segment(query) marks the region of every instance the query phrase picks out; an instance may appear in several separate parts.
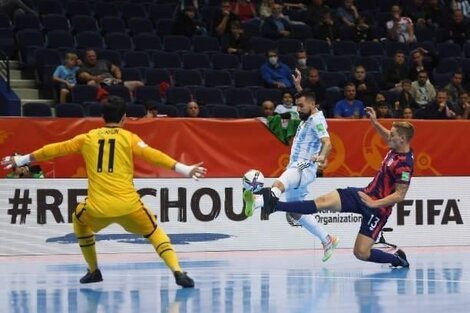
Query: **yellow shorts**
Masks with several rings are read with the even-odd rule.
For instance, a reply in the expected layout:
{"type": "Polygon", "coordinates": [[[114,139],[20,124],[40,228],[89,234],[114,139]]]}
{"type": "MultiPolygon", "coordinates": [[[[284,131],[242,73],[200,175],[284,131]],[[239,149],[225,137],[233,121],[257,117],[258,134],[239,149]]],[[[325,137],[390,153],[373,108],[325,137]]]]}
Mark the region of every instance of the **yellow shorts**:
{"type": "Polygon", "coordinates": [[[141,235],[147,238],[157,229],[156,216],[148,210],[144,205],[138,210],[127,215],[107,218],[105,217],[94,217],[87,213],[86,206],[86,202],[81,202],[75,210],[74,215],[78,225],[89,226],[95,234],[102,229],[114,223],[121,225],[125,230],[131,233],[141,235]]]}

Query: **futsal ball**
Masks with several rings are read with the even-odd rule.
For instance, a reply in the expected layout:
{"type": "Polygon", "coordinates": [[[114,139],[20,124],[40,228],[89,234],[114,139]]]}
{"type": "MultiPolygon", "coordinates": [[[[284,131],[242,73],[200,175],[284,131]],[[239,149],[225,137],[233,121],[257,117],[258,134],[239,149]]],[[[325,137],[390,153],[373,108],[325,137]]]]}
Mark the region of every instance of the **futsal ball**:
{"type": "Polygon", "coordinates": [[[264,184],[264,176],[260,171],[255,169],[251,169],[244,174],[243,179],[243,187],[248,190],[255,192],[259,191],[263,188],[264,184]]]}

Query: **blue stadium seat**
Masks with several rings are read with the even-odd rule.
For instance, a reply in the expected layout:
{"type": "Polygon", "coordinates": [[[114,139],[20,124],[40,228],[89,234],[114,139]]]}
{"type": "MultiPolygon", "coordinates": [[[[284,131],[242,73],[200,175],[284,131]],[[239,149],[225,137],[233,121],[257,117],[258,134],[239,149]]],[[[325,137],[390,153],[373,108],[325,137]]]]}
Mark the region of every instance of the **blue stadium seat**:
{"type": "Polygon", "coordinates": [[[52,48],[63,49],[67,49],[72,50],[75,46],[75,41],[72,35],[71,35],[69,31],[65,30],[52,30],[47,33],[46,42],[47,47],[52,48]]]}
{"type": "Polygon", "coordinates": [[[128,51],[133,49],[133,44],[130,38],[127,34],[119,33],[110,33],[106,35],[105,36],[105,41],[107,48],[108,49],[113,50],[124,51],[128,51]]]}
{"type": "Polygon", "coordinates": [[[176,53],[166,52],[160,51],[162,52],[157,52],[153,53],[152,57],[154,66],[156,68],[181,68],[181,63],[180,56],[176,53]]]}
{"type": "Polygon", "coordinates": [[[71,92],[71,98],[72,102],[76,103],[80,103],[96,101],[97,93],[97,89],[95,86],[83,85],[75,85],[71,92]]]}
{"type": "Polygon", "coordinates": [[[146,110],[144,105],[138,104],[128,104],[126,107],[126,115],[129,117],[141,118],[145,116],[146,114],[146,110]]]}
{"type": "Polygon", "coordinates": [[[267,51],[272,50],[276,50],[278,47],[277,41],[270,39],[256,36],[249,39],[249,46],[253,51],[254,53],[259,54],[265,54],[267,51]]]}
{"type": "Polygon", "coordinates": [[[103,17],[108,16],[113,16],[117,17],[120,16],[120,11],[115,3],[107,1],[96,1],[95,4],[95,10],[94,8],[95,13],[95,17],[98,21],[99,20],[103,17]]]}
{"type": "Polygon", "coordinates": [[[320,79],[323,83],[326,89],[327,88],[334,87],[338,87],[342,88],[347,81],[347,79],[346,75],[342,72],[321,72],[320,75],[320,79]]]}
{"type": "Polygon", "coordinates": [[[192,100],[192,97],[191,92],[188,88],[184,87],[169,87],[166,93],[166,103],[168,104],[187,103],[192,100]]]}
{"type": "Polygon", "coordinates": [[[220,52],[221,48],[220,47],[219,41],[214,37],[202,36],[194,36],[193,39],[193,50],[196,52],[200,52],[211,53],[220,52]]]}
{"type": "Polygon", "coordinates": [[[165,37],[164,36],[163,42],[164,50],[168,52],[179,52],[184,51],[184,52],[192,50],[191,49],[191,42],[189,38],[185,36],[179,35],[169,35],[165,37]]]}
{"type": "Polygon", "coordinates": [[[240,65],[238,56],[236,55],[221,53],[216,53],[211,56],[212,65],[213,69],[217,70],[221,70],[225,69],[228,70],[232,70],[239,69],[240,65]]]}
{"type": "Polygon", "coordinates": [[[352,63],[350,58],[346,56],[328,56],[326,59],[327,67],[329,72],[350,72],[352,69],[352,63]]]}
{"type": "Polygon", "coordinates": [[[359,42],[359,54],[362,56],[384,56],[385,54],[384,48],[382,44],[383,43],[378,42],[370,41],[359,42]]]}
{"type": "Polygon", "coordinates": [[[100,33],[99,32],[91,31],[85,31],[77,34],[75,38],[76,40],[76,47],[80,49],[86,49],[90,48],[97,49],[104,49],[105,47],[104,41],[100,33]]]}
{"type": "Polygon", "coordinates": [[[40,20],[38,16],[28,14],[26,15],[18,15],[14,16],[14,19],[13,24],[16,30],[33,29],[37,30],[41,30],[42,29],[42,25],[40,20]]]}
{"type": "Polygon", "coordinates": [[[276,104],[281,103],[282,96],[282,92],[280,89],[270,88],[262,88],[257,90],[256,91],[256,101],[259,105],[263,102],[267,100],[269,100],[276,104]]]}
{"type": "Polygon", "coordinates": [[[242,70],[240,71],[234,71],[233,74],[233,78],[235,87],[258,87],[258,88],[263,85],[260,74],[259,70],[244,71],[242,70]]]}
{"type": "Polygon", "coordinates": [[[303,45],[301,41],[296,39],[287,38],[283,38],[283,39],[278,40],[278,50],[279,54],[288,54],[295,53],[301,50],[303,45]]]}
{"type": "Polygon", "coordinates": [[[337,56],[356,55],[357,55],[357,44],[353,41],[343,40],[341,41],[333,41],[331,46],[333,54],[337,56]]]}
{"type": "Polygon", "coordinates": [[[134,17],[128,20],[128,28],[131,34],[135,35],[137,34],[146,33],[153,34],[154,32],[154,28],[152,23],[149,19],[142,17],[134,17]]]}
{"type": "Polygon", "coordinates": [[[82,32],[89,31],[95,32],[98,31],[98,26],[95,19],[93,17],[89,16],[75,16],[70,19],[70,22],[73,32],[77,34],[82,32]]]}
{"type": "Polygon", "coordinates": [[[203,79],[201,73],[197,70],[178,69],[174,71],[175,85],[176,86],[202,86],[203,84],[203,79]]]}
{"type": "Polygon", "coordinates": [[[197,87],[194,90],[194,96],[199,105],[214,104],[223,104],[225,103],[224,96],[222,92],[219,88],[197,87]]]}
{"type": "Polygon", "coordinates": [[[183,68],[188,69],[210,69],[211,67],[211,63],[209,58],[207,54],[203,53],[196,53],[188,52],[190,53],[185,53],[182,58],[183,60],[183,68]]]}
{"type": "Polygon", "coordinates": [[[42,22],[45,31],[48,32],[52,30],[61,30],[70,31],[70,27],[68,19],[65,16],[61,15],[54,14],[50,14],[43,17],[42,22]]]}
{"type": "Polygon", "coordinates": [[[224,95],[225,93],[226,104],[234,106],[240,104],[255,104],[254,101],[252,93],[249,88],[229,88],[225,90],[224,95]]]}
{"type": "Polygon", "coordinates": [[[36,102],[29,102],[31,103],[27,103],[23,104],[23,116],[34,117],[51,117],[52,113],[50,105],[46,103],[36,102]]]}
{"type": "Polygon", "coordinates": [[[68,0],[70,1],[66,1],[66,15],[70,17],[78,15],[88,15],[88,16],[92,15],[93,11],[92,6],[91,8],[90,2],[86,1],[80,1],[74,0],[76,1],[72,1],[68,0]]]}
{"type": "Polygon", "coordinates": [[[117,17],[109,16],[107,16],[100,19],[100,24],[102,33],[106,35],[106,34],[117,33],[127,34],[127,28],[125,22],[121,18],[117,17]]]}
{"type": "Polygon", "coordinates": [[[241,59],[242,67],[243,70],[259,70],[262,65],[267,61],[265,56],[263,55],[243,55],[241,59]]]}
{"type": "Polygon", "coordinates": [[[104,88],[108,91],[109,95],[121,97],[123,99],[127,102],[131,102],[131,98],[129,89],[126,87],[122,85],[113,85],[111,86],[107,86],[104,88]]]}
{"type": "Polygon", "coordinates": [[[37,7],[37,8],[39,15],[56,14],[64,15],[64,9],[61,3],[61,1],[57,0],[42,0],[38,2],[37,7]]]}
{"type": "Polygon", "coordinates": [[[146,68],[150,67],[151,63],[149,56],[145,52],[141,51],[130,51],[125,54],[124,61],[124,63],[126,67],[137,67],[146,68]]]}
{"type": "Polygon", "coordinates": [[[232,78],[229,72],[224,70],[207,70],[209,71],[205,71],[205,86],[210,87],[216,87],[223,88],[232,87],[233,83],[232,78]]]}
{"type": "Polygon", "coordinates": [[[161,102],[161,99],[158,88],[154,85],[155,86],[144,86],[140,87],[135,90],[135,102],[144,104],[149,101],[157,102],[161,102]]]}
{"type": "Polygon", "coordinates": [[[164,114],[170,117],[179,117],[179,112],[176,106],[175,105],[161,104],[157,104],[157,109],[159,114],[164,114]]]}
{"type": "Polygon", "coordinates": [[[75,103],[60,103],[62,104],[57,104],[55,108],[57,117],[84,117],[85,115],[84,109],[82,105],[75,103]]]}
{"type": "Polygon", "coordinates": [[[144,51],[151,54],[154,52],[162,49],[162,44],[160,39],[157,35],[149,33],[140,33],[133,36],[134,46],[135,50],[142,51],[144,51]]]}
{"type": "Polygon", "coordinates": [[[307,52],[308,55],[316,56],[317,55],[325,54],[329,55],[331,53],[329,44],[324,40],[314,39],[307,39],[304,43],[304,47],[307,52]]]}
{"type": "Polygon", "coordinates": [[[160,84],[161,82],[165,82],[169,84],[171,84],[171,77],[170,72],[166,69],[162,68],[160,69],[148,69],[147,68],[145,76],[146,76],[145,82],[146,80],[146,85],[151,86],[156,86],[160,84]]]}
{"type": "Polygon", "coordinates": [[[237,108],[233,106],[231,106],[220,104],[216,104],[212,105],[208,105],[209,111],[211,112],[211,116],[215,118],[237,118],[239,117],[237,108]]]}
{"type": "Polygon", "coordinates": [[[246,118],[251,118],[262,117],[263,115],[263,113],[261,107],[257,105],[237,105],[237,109],[239,113],[239,117],[246,118]]]}

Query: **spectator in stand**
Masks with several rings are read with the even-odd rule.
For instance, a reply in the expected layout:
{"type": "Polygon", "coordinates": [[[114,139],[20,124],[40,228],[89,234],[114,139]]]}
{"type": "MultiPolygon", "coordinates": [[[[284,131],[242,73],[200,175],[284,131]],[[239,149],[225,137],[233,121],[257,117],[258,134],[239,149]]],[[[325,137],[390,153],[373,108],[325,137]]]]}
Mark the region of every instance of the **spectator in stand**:
{"type": "Polygon", "coordinates": [[[262,80],[267,87],[273,87],[283,89],[290,89],[294,88],[293,82],[292,73],[291,69],[285,64],[279,61],[278,55],[277,51],[273,50],[269,50],[267,53],[267,60],[260,68],[262,80]]]}
{"type": "Polygon", "coordinates": [[[186,5],[184,9],[177,12],[174,25],[173,26],[173,35],[182,35],[191,38],[196,35],[203,35],[208,34],[206,30],[203,23],[197,20],[196,19],[196,8],[190,5],[186,5]]]}
{"type": "Polygon", "coordinates": [[[274,0],[262,0],[259,7],[259,14],[262,20],[263,19],[264,19],[272,15],[272,7],[274,3],[274,0]]]}
{"type": "Polygon", "coordinates": [[[393,41],[396,41],[406,43],[411,43],[416,41],[414,30],[413,22],[409,17],[405,17],[401,16],[402,11],[399,5],[392,5],[391,11],[392,19],[387,22],[386,26],[388,34],[388,38],[393,41]]]}
{"type": "Polygon", "coordinates": [[[146,113],[144,117],[147,118],[154,118],[158,116],[158,111],[156,103],[153,101],[148,101],[144,104],[146,112],[146,113]]]}
{"type": "Polygon", "coordinates": [[[466,91],[462,91],[464,92],[460,93],[458,103],[456,107],[455,106],[455,110],[457,117],[457,119],[470,119],[470,97],[468,92],[466,91]]]}
{"type": "Polygon", "coordinates": [[[200,115],[200,111],[198,103],[195,101],[189,101],[186,108],[186,117],[195,118],[199,117],[200,115]]]}
{"type": "Polygon", "coordinates": [[[325,12],[323,16],[322,15],[321,23],[316,26],[314,31],[315,37],[319,39],[325,40],[330,44],[330,46],[333,41],[339,41],[340,39],[339,34],[340,34],[338,25],[337,25],[330,12],[328,11],[329,12],[325,12]]]}
{"type": "Polygon", "coordinates": [[[244,22],[248,21],[257,17],[257,13],[255,4],[249,0],[237,0],[237,1],[231,3],[231,9],[234,14],[238,16],[241,21],[244,22]]]}
{"type": "Polygon", "coordinates": [[[24,15],[27,13],[33,15],[37,15],[37,11],[36,13],[31,7],[26,4],[21,0],[0,0],[0,14],[4,14],[10,18],[10,19],[14,20],[15,16],[20,15],[24,15]]]}
{"type": "Polygon", "coordinates": [[[97,86],[102,85],[111,85],[122,84],[128,88],[132,93],[137,88],[145,85],[142,81],[122,81],[122,74],[120,68],[106,60],[98,59],[96,53],[92,48],[85,51],[85,61],[82,63],[78,72],[78,79],[85,84],[97,86]]]}
{"type": "Polygon", "coordinates": [[[262,36],[272,39],[277,39],[289,37],[291,33],[291,27],[289,22],[287,18],[282,15],[283,5],[281,1],[275,1],[272,7],[272,12],[271,16],[267,17],[264,21],[261,26],[261,32],[262,36]]]}
{"type": "Polygon", "coordinates": [[[426,9],[427,5],[426,5],[424,0],[413,0],[406,5],[405,6],[405,14],[410,17],[413,22],[416,26],[416,28],[426,28],[426,9]]]}
{"type": "Polygon", "coordinates": [[[366,18],[362,16],[360,16],[356,19],[356,23],[354,28],[355,30],[355,36],[354,41],[358,42],[371,41],[378,41],[378,40],[374,35],[370,27],[367,23],[366,18]]]}
{"type": "Polygon", "coordinates": [[[345,98],[339,101],[335,104],[334,111],[334,117],[337,118],[362,119],[365,115],[365,110],[364,105],[362,101],[356,99],[356,88],[353,82],[348,82],[344,88],[344,92],[345,98]]]}
{"type": "Polygon", "coordinates": [[[78,65],[79,61],[78,56],[74,53],[66,53],[63,65],[59,65],[55,70],[52,76],[52,80],[57,84],[59,91],[59,103],[65,103],[70,93],[73,88],[77,83],[77,79],[76,75],[79,70],[79,66],[78,65]]]}
{"type": "Polygon", "coordinates": [[[402,115],[398,117],[400,117],[404,119],[413,119],[414,117],[414,112],[412,108],[408,107],[404,107],[402,113],[402,115]]]}
{"type": "Polygon", "coordinates": [[[376,102],[374,107],[375,107],[377,118],[392,118],[392,114],[390,108],[385,100],[381,100],[381,101],[376,102]]]}
{"type": "Polygon", "coordinates": [[[307,5],[307,17],[306,24],[309,25],[313,31],[316,27],[321,21],[325,13],[330,12],[330,8],[325,4],[325,0],[311,0],[307,5]]]}
{"type": "Polygon", "coordinates": [[[337,9],[337,15],[340,21],[345,25],[351,27],[355,27],[356,23],[356,21],[359,17],[359,14],[357,9],[355,5],[354,4],[354,0],[344,0],[344,2],[343,6],[337,9]]]}
{"type": "MultiPolygon", "coordinates": [[[[429,80],[428,74],[424,69],[418,73],[418,77],[417,81],[412,81],[412,88],[411,93],[416,103],[422,108],[426,107],[429,103],[435,100],[436,96],[436,91],[434,87],[429,80]]],[[[446,94],[446,102],[447,100],[447,92],[446,94]]]]}
{"type": "Polygon", "coordinates": [[[232,54],[243,55],[249,53],[249,44],[248,37],[245,35],[244,30],[240,21],[234,21],[231,25],[231,33],[224,35],[224,39],[223,41],[224,45],[224,49],[227,53],[232,54]]]}
{"type": "Polygon", "coordinates": [[[451,80],[443,89],[447,91],[449,98],[448,102],[449,101],[453,107],[457,107],[460,94],[464,92],[464,89],[462,84],[463,80],[463,76],[462,72],[458,71],[457,71],[455,72],[454,72],[451,80]]]}
{"type": "Polygon", "coordinates": [[[264,100],[261,105],[262,109],[263,117],[265,117],[267,118],[274,115],[275,105],[271,100],[264,100]]]}
{"type": "Polygon", "coordinates": [[[297,108],[294,103],[294,98],[293,94],[289,91],[284,91],[282,94],[282,102],[276,106],[275,111],[275,113],[277,113],[281,115],[281,117],[288,119],[299,119],[299,114],[298,116],[297,108]],[[288,113],[288,114],[283,117],[284,113],[288,113]]]}
{"type": "MultiPolygon", "coordinates": [[[[326,89],[322,82],[321,81],[320,75],[318,69],[314,68],[310,68],[306,77],[306,79],[301,80],[301,85],[302,89],[309,89],[313,91],[315,93],[316,97],[316,103],[322,107],[324,106],[326,94],[326,89]]],[[[306,76],[301,76],[304,77],[306,76]]]]}
{"type": "Polygon", "coordinates": [[[431,74],[433,70],[438,63],[439,59],[437,55],[428,51],[421,47],[418,47],[410,52],[411,62],[409,71],[408,78],[413,81],[417,80],[418,74],[420,71],[425,70],[428,74],[432,80],[431,74]],[[425,56],[431,56],[431,62],[425,62],[425,56]]]}
{"type": "Polygon", "coordinates": [[[395,117],[401,117],[403,112],[404,108],[409,107],[413,109],[413,110],[418,108],[419,107],[417,103],[415,101],[411,92],[412,88],[412,84],[411,80],[406,79],[402,81],[401,85],[401,89],[402,89],[396,101],[394,101],[393,110],[392,110],[395,117]]]}
{"type": "Polygon", "coordinates": [[[231,6],[230,1],[225,0],[221,2],[220,9],[215,16],[213,21],[213,25],[214,29],[213,32],[215,36],[220,37],[224,35],[229,33],[231,28],[230,27],[232,22],[240,19],[236,14],[231,11],[231,6]]]}
{"type": "Polygon", "coordinates": [[[415,111],[416,118],[433,119],[456,119],[457,115],[452,108],[448,102],[448,93],[444,90],[439,90],[436,97],[435,101],[430,102],[429,104],[415,111]]]}
{"type": "Polygon", "coordinates": [[[357,92],[356,97],[363,102],[365,106],[373,106],[375,102],[375,97],[378,89],[373,80],[368,80],[366,70],[363,65],[357,65],[354,69],[352,75],[352,83],[354,83],[357,92]]]}
{"type": "Polygon", "coordinates": [[[464,16],[462,10],[454,10],[453,17],[448,29],[448,34],[450,39],[455,43],[462,45],[470,39],[470,20],[464,16]]]}
{"type": "Polygon", "coordinates": [[[305,4],[302,2],[306,2],[305,1],[297,0],[286,0],[283,2],[286,9],[289,10],[305,10],[306,8],[305,4]]]}
{"type": "Polygon", "coordinates": [[[443,28],[447,28],[451,19],[451,15],[449,9],[439,0],[429,0],[428,5],[426,11],[426,24],[428,28],[433,29],[443,28]]]}
{"type": "Polygon", "coordinates": [[[401,90],[401,82],[408,77],[408,71],[407,67],[405,63],[405,55],[403,51],[399,50],[395,52],[394,59],[394,63],[388,68],[383,71],[382,76],[382,80],[381,84],[383,90],[387,90],[399,93],[401,90]]]}
{"type": "Polygon", "coordinates": [[[470,18],[470,1],[468,0],[451,0],[450,3],[450,7],[452,11],[461,10],[466,19],[467,18],[470,18]]]}
{"type": "Polygon", "coordinates": [[[307,54],[305,50],[301,50],[296,53],[296,58],[297,64],[296,62],[296,67],[300,72],[301,73],[301,77],[308,77],[308,73],[310,69],[311,68],[307,66],[307,54]]]}

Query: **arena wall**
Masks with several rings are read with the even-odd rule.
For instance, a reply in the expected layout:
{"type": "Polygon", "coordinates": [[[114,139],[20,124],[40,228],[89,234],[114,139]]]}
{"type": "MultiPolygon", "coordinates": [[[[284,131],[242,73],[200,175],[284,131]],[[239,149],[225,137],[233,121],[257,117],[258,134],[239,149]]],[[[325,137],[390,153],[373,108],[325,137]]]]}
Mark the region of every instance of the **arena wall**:
{"type": "MultiPolygon", "coordinates": [[[[209,178],[198,181],[182,178],[166,179],[136,179],[135,184],[145,204],[158,216],[159,224],[169,235],[177,251],[216,251],[284,249],[316,249],[321,247],[320,243],[304,230],[287,224],[284,213],[275,213],[266,220],[262,219],[260,212],[256,212],[252,218],[246,218],[243,214],[243,205],[241,199],[241,179],[225,178],[209,178]]],[[[85,179],[2,179],[0,183],[0,255],[80,254],[79,248],[73,235],[70,215],[78,202],[84,199],[87,187],[85,179]]],[[[395,206],[387,226],[393,228],[393,232],[385,233],[386,240],[404,247],[413,246],[449,246],[470,245],[470,192],[470,177],[415,177],[412,182],[405,201],[395,206]]],[[[118,226],[112,226],[97,235],[97,248],[100,253],[136,253],[153,252],[152,247],[142,238],[128,234],[118,226]]],[[[323,224],[327,230],[340,236],[342,248],[351,248],[359,228],[360,216],[349,214],[326,213],[317,215],[317,219],[323,224]]],[[[364,186],[371,180],[367,177],[355,178],[319,178],[311,187],[309,199],[339,187],[364,186]]],[[[266,184],[272,183],[272,179],[267,179],[266,184]]]]}

